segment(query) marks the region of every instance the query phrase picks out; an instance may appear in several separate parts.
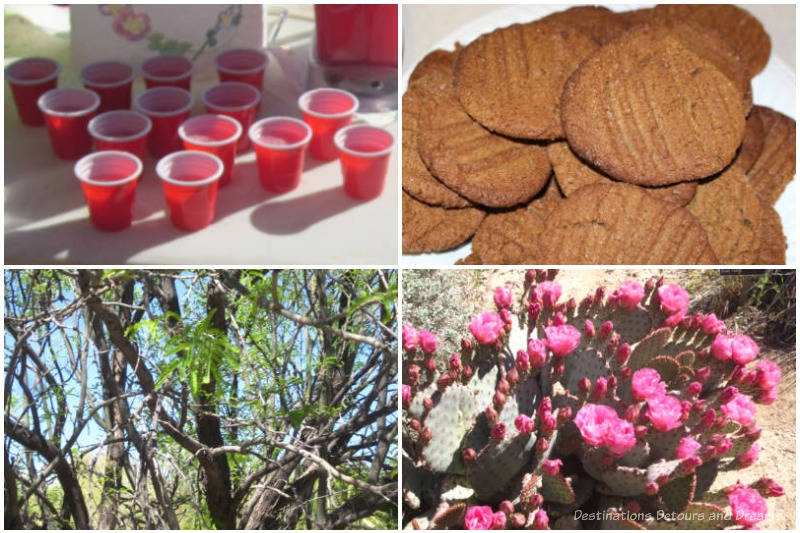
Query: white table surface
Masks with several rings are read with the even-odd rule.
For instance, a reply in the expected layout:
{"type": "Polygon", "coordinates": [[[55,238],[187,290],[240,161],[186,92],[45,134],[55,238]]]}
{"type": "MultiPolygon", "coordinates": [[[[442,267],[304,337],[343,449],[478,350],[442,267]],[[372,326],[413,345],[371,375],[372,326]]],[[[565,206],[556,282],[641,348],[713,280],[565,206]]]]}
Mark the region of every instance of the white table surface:
{"type": "MultiPolygon", "coordinates": [[[[403,81],[407,80],[412,69],[428,52],[438,47],[452,49],[451,37],[458,34],[463,45],[493,27],[511,24],[518,20],[507,20],[506,14],[519,19],[526,11],[529,20],[534,20],[550,12],[566,9],[568,5],[555,6],[529,5],[522,7],[509,4],[431,5],[408,4],[403,6],[403,81]]],[[[780,62],[779,74],[781,87],[794,80],[796,51],[795,5],[742,4],[741,6],[759,19],[772,41],[770,63],[780,62]]],[[[776,209],[781,213],[785,233],[790,245],[787,254],[787,264],[795,267],[797,259],[797,180],[793,180],[776,205],[776,209]]],[[[405,267],[452,265],[456,260],[469,254],[472,245],[468,243],[450,251],[436,254],[403,255],[401,261],[405,267]]],[[[795,94],[781,95],[780,102],[773,102],[769,97],[774,80],[766,79],[763,73],[753,78],[753,90],[758,104],[776,106],[790,116],[795,117],[795,94]],[[767,101],[759,100],[759,95],[765,95],[767,101]]],[[[614,5],[609,7],[615,10],[624,10],[651,5],[614,5]]]]}
{"type": "MultiPolygon", "coordinates": [[[[116,233],[97,232],[90,224],[80,188],[72,172],[73,163],[54,157],[45,128],[21,126],[5,83],[4,150],[4,251],[6,264],[228,264],[298,264],[321,265],[397,264],[398,246],[398,151],[393,152],[383,195],[369,202],[358,202],[345,195],[341,187],[342,178],[338,161],[322,164],[308,157],[300,188],[279,196],[260,188],[253,150],[237,157],[233,183],[219,192],[215,221],[208,228],[190,234],[174,228],[169,221],[161,187],[154,170],[155,160],[148,156],[137,192],[133,227],[116,233]]],[[[265,93],[258,117],[285,115],[300,116],[295,104],[298,94],[272,59],[265,79],[265,93]]],[[[399,141],[396,113],[366,118],[390,130],[399,141]]],[[[193,79],[192,89],[196,102],[193,114],[203,113],[199,94],[216,79],[193,79]]],[[[300,66],[308,62],[308,40],[291,44],[291,53],[300,66]]],[[[65,63],[60,79],[59,86],[79,86],[74,71],[65,63]]],[[[141,78],[134,85],[134,95],[144,89],[141,78]]]]}

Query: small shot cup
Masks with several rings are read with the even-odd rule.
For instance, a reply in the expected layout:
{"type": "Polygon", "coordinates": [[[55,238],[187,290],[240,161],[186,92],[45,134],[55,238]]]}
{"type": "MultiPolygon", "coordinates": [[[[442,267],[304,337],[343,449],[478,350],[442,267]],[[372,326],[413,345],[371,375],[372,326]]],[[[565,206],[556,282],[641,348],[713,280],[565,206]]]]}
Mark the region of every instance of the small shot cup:
{"type": "Polygon", "coordinates": [[[223,82],[228,81],[237,81],[247,83],[256,88],[260,93],[263,92],[263,84],[264,74],[268,61],[266,54],[259,50],[244,48],[236,48],[223,51],[219,53],[215,56],[214,62],[218,72],[219,80],[223,82]]]}
{"type": "Polygon", "coordinates": [[[147,137],[152,128],[152,121],[146,116],[138,112],[129,110],[114,110],[99,114],[88,123],[88,130],[93,140],[95,151],[116,150],[130,153],[142,160],[146,159],[147,137]]]}
{"type": "Polygon", "coordinates": [[[165,55],[163,56],[156,56],[147,60],[142,64],[141,69],[146,88],[169,86],[181,88],[190,91],[191,89],[191,81],[194,69],[193,61],[183,56],[177,55],[165,55]]]}
{"type": "Polygon", "coordinates": [[[334,142],[338,151],[344,180],[343,185],[346,195],[358,200],[370,200],[379,196],[384,189],[390,156],[394,146],[394,136],[386,130],[373,126],[358,124],[345,127],[334,134],[334,142]]]}
{"type": "Polygon", "coordinates": [[[249,137],[254,145],[260,182],[263,188],[273,193],[283,193],[291,191],[299,185],[303,170],[305,151],[312,135],[310,127],[300,120],[289,117],[273,117],[259,120],[249,128],[249,137]]]}
{"type": "Polygon", "coordinates": [[[181,150],[183,145],[178,133],[179,126],[190,116],[194,101],[191,93],[183,89],[175,87],[157,87],[147,90],[137,95],[134,101],[134,106],[137,111],[147,116],[152,122],[152,129],[148,137],[148,149],[154,157],[159,158],[175,151],[181,150]]]}
{"type": "Polygon", "coordinates": [[[298,105],[302,112],[302,118],[311,127],[313,134],[309,149],[311,156],[320,161],[334,161],[337,157],[337,150],[334,144],[333,138],[336,131],[350,124],[359,105],[358,99],[352,94],[343,90],[331,88],[320,88],[305,92],[298,100],[298,105]]]}
{"type": "Polygon", "coordinates": [[[85,88],[95,91],[100,97],[101,101],[99,112],[121,109],[129,109],[131,105],[131,98],[134,70],[129,64],[118,61],[100,61],[88,65],[81,70],[80,78],[85,88]]]}
{"type": "Polygon", "coordinates": [[[136,188],[143,166],[139,158],[127,152],[119,151],[98,151],[82,157],[74,166],[74,173],[80,183],[84,197],[88,206],[91,222],[96,229],[103,231],[119,231],[131,226],[136,188]]]}
{"type": "Polygon", "coordinates": [[[231,183],[238,140],[242,135],[243,130],[240,123],[234,119],[223,115],[205,114],[189,118],[179,128],[178,133],[186,150],[195,150],[212,154],[216,156],[223,162],[224,170],[219,182],[221,188],[231,183]]]}
{"type": "Polygon", "coordinates": [[[100,98],[96,93],[90,90],[81,88],[54,88],[39,97],[37,104],[44,117],[53,150],[56,156],[63,159],[75,159],[91,152],[92,140],[88,130],[88,123],[95,116],[100,104],[100,98]]]}
{"type": "MultiPolygon", "coordinates": [[[[223,115],[233,118],[241,124],[243,131],[247,132],[255,118],[261,99],[261,94],[256,88],[249,84],[241,82],[223,82],[207,88],[203,93],[201,97],[207,113],[223,115]]],[[[237,144],[237,149],[241,154],[250,146],[248,135],[242,135],[237,144]]]]}
{"type": "Polygon", "coordinates": [[[157,174],[161,180],[171,221],[174,226],[185,231],[196,231],[209,225],[214,219],[219,179],[224,171],[224,164],[217,156],[199,151],[178,151],[163,157],[156,165],[157,174]]]}
{"type": "Polygon", "coordinates": [[[20,119],[23,124],[31,126],[41,125],[45,123],[44,117],[37,104],[39,97],[46,92],[57,87],[61,67],[59,63],[51,59],[42,57],[31,57],[18,60],[5,68],[5,77],[9,84],[20,119]]]}

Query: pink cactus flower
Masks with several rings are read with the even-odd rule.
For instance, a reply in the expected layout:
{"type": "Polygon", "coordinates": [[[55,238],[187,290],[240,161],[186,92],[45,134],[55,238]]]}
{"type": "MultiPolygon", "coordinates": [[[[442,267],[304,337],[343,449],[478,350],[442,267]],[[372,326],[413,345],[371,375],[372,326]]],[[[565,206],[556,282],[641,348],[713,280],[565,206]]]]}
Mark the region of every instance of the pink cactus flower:
{"type": "Polygon", "coordinates": [[[746,426],[753,422],[755,414],[755,405],[749,396],[737,392],[730,400],[722,404],[720,408],[727,417],[739,423],[744,426],[746,426]]]}
{"type": "Polygon", "coordinates": [[[739,487],[728,494],[728,498],[731,508],[734,521],[738,524],[750,528],[763,521],[766,517],[767,509],[766,502],[756,490],[744,487],[739,487]]]}
{"type": "Polygon", "coordinates": [[[469,329],[475,338],[480,344],[491,345],[495,343],[504,327],[504,324],[499,314],[492,312],[482,312],[472,317],[469,329]]]}
{"type": "Polygon", "coordinates": [[[723,455],[728,452],[732,448],[733,444],[731,440],[724,436],[716,446],[716,451],[717,455],[723,455]]]}
{"type": "Polygon", "coordinates": [[[552,412],[548,412],[543,414],[540,422],[540,426],[542,431],[545,435],[549,435],[557,428],[558,424],[558,418],[551,413],[552,412]]]}
{"type": "Polygon", "coordinates": [[[618,418],[616,412],[611,407],[588,403],[583,405],[577,414],[574,421],[579,430],[584,441],[593,446],[602,446],[605,442],[609,422],[618,418]]]}
{"type": "Polygon", "coordinates": [[[717,334],[711,346],[711,355],[716,359],[723,362],[731,359],[733,352],[732,340],[731,337],[725,334],[717,334]]]}
{"type": "Polygon", "coordinates": [[[755,463],[759,457],[760,451],[760,447],[757,443],[753,443],[749,450],[735,458],[740,467],[748,467],[755,463]]]}
{"type": "Polygon", "coordinates": [[[407,351],[411,351],[415,350],[418,346],[419,341],[419,337],[414,327],[409,324],[405,324],[402,329],[402,341],[403,349],[407,351]]]}
{"type": "Polygon", "coordinates": [[[493,524],[493,513],[491,507],[487,506],[472,506],[467,509],[465,516],[464,527],[469,530],[489,530],[493,524]]]}
{"type": "Polygon", "coordinates": [[[638,400],[646,400],[650,398],[663,396],[666,392],[666,384],[662,381],[659,373],[655,370],[651,368],[643,368],[634,372],[632,379],[632,389],[634,397],[638,400]]]}
{"type": "Polygon", "coordinates": [[[501,286],[496,288],[494,295],[494,301],[498,308],[507,308],[511,307],[512,301],[512,296],[511,289],[507,286],[501,286]]]}
{"type": "Polygon", "coordinates": [[[501,422],[496,422],[491,430],[491,437],[496,440],[502,440],[505,436],[506,432],[506,428],[505,424],[501,422]]]}
{"type": "Polygon", "coordinates": [[[684,315],[688,309],[689,297],[689,293],[681,286],[674,284],[666,284],[659,287],[657,291],[662,310],[667,314],[672,315],[679,314],[684,315]]]}
{"type": "Polygon", "coordinates": [[[775,388],[767,390],[761,392],[757,398],[757,403],[764,405],[771,405],[777,400],[778,390],[776,386],[775,388]]]}
{"type": "Polygon", "coordinates": [[[510,325],[512,320],[512,316],[509,310],[505,308],[501,309],[500,309],[499,313],[502,321],[503,321],[504,325],[510,325]]]}
{"type": "Polygon", "coordinates": [[[561,326],[551,326],[545,328],[545,334],[547,338],[547,345],[556,357],[565,357],[572,352],[579,345],[581,336],[580,332],[574,327],[570,325],[563,325],[561,326]]]}
{"type": "Polygon", "coordinates": [[[631,423],[619,418],[608,423],[608,430],[605,437],[605,445],[613,455],[620,457],[629,451],[636,443],[636,439],[634,427],[631,423]]]}
{"type": "Polygon", "coordinates": [[[516,357],[516,367],[521,373],[530,369],[530,362],[529,357],[527,352],[522,350],[518,350],[516,357]]]}
{"type": "Polygon", "coordinates": [[[619,291],[619,301],[623,309],[630,310],[628,311],[635,309],[644,296],[644,288],[640,283],[633,281],[626,281],[621,284],[619,291]]]}
{"type": "Polygon", "coordinates": [[[684,459],[695,455],[696,452],[700,449],[701,445],[700,443],[690,436],[686,436],[680,441],[676,450],[676,457],[680,459],[684,459]]]}
{"type": "Polygon", "coordinates": [[[437,345],[437,340],[436,336],[432,333],[428,331],[424,330],[419,330],[418,334],[419,338],[419,345],[422,350],[425,354],[431,354],[436,351],[437,345]]]}
{"type": "Polygon", "coordinates": [[[684,319],[686,318],[684,314],[679,312],[668,316],[665,318],[664,325],[668,327],[675,327],[680,325],[683,326],[684,324],[684,319]]]}
{"type": "Polygon", "coordinates": [[[410,405],[411,401],[411,388],[409,385],[403,384],[401,388],[402,405],[406,406],[410,405]]]}
{"type": "Polygon", "coordinates": [[[546,309],[553,309],[561,295],[562,291],[560,284],[552,281],[543,281],[534,288],[534,296],[537,301],[541,301],[546,309]]]}
{"type": "Polygon", "coordinates": [[[678,399],[668,395],[664,395],[659,397],[655,396],[647,399],[648,406],[647,415],[656,430],[661,431],[668,431],[681,425],[681,420],[682,412],[681,403],[678,399]]]}
{"type": "Polygon", "coordinates": [[[766,497],[776,497],[783,496],[785,492],[783,488],[771,478],[763,477],[750,486],[753,488],[758,489],[760,493],[766,497]]]}
{"type": "Polygon", "coordinates": [[[528,354],[531,367],[535,369],[541,368],[544,364],[546,360],[546,347],[543,341],[536,339],[530,339],[528,342],[528,354]]]}
{"type": "Polygon", "coordinates": [[[564,463],[559,459],[555,459],[553,460],[547,460],[542,463],[542,470],[546,475],[555,476],[559,474],[560,470],[564,463]]]}
{"type": "Polygon", "coordinates": [[[773,362],[768,360],[762,359],[757,361],[755,366],[758,373],[757,376],[757,384],[760,389],[764,390],[768,390],[776,388],[780,381],[781,377],[781,369],[773,362]]]}
{"type": "Polygon", "coordinates": [[[536,513],[534,517],[533,525],[534,529],[540,530],[544,530],[549,529],[549,518],[545,510],[539,509],[536,513]]]}
{"type": "Polygon", "coordinates": [[[501,511],[498,511],[492,514],[492,529],[497,530],[505,529],[507,518],[505,514],[501,511]]]}
{"type": "Polygon", "coordinates": [[[527,434],[533,432],[535,425],[535,421],[529,417],[523,414],[521,414],[516,417],[514,422],[516,427],[520,433],[525,433],[527,434]]]}
{"type": "Polygon", "coordinates": [[[735,335],[732,340],[732,357],[735,362],[741,365],[745,365],[757,357],[760,351],[758,346],[752,338],[746,335],[735,335]]]}
{"type": "Polygon", "coordinates": [[[705,316],[701,322],[700,327],[703,332],[708,335],[715,335],[724,332],[725,328],[724,322],[718,319],[714,313],[705,316]]]}

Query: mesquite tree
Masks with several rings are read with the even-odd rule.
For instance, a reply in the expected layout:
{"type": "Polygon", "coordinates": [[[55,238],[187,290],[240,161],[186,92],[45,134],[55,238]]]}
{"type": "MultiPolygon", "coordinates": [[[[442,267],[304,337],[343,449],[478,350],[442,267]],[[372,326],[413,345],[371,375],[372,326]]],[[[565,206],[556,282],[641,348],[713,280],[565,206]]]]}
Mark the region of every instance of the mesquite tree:
{"type": "Polygon", "coordinates": [[[213,270],[191,271],[139,270],[16,270],[5,272],[4,436],[5,520],[6,528],[302,528],[395,527],[397,514],[396,315],[397,273],[378,270],[213,270]]]}

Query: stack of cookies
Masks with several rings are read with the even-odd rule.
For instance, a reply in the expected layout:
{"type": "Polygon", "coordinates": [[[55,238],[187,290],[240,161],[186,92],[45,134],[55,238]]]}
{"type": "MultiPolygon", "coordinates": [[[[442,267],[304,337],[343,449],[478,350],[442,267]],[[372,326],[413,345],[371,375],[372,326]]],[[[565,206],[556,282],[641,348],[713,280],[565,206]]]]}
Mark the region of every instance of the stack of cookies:
{"type": "Polygon", "coordinates": [[[669,5],[621,13],[590,5],[569,9],[536,21],[495,30],[454,51],[434,50],[412,72],[403,101],[403,253],[443,252],[472,239],[472,254],[460,262],[475,264],[784,264],[786,244],[780,219],[773,205],[795,173],[795,121],[771,109],[753,105],[750,80],[766,66],[771,42],[760,23],[746,11],[731,5],[669,5]]]}

